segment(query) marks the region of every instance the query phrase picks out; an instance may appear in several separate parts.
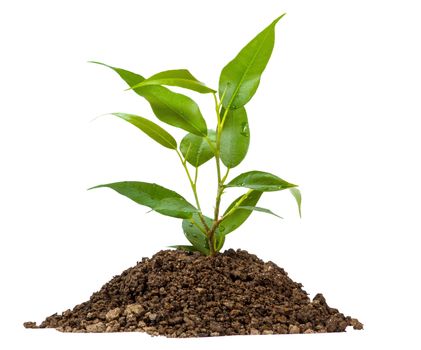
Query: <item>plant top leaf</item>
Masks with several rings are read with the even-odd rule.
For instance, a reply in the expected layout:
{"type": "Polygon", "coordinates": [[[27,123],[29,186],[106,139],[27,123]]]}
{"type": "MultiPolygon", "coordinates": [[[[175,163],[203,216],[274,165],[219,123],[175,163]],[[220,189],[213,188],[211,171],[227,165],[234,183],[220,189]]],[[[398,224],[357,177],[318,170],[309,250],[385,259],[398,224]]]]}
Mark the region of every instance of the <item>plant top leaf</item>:
{"type": "Polygon", "coordinates": [[[88,190],[104,187],[108,187],[125,196],[137,203],[146,206],[159,213],[168,216],[185,219],[191,218],[198,210],[180,195],[173,191],[159,185],[151,183],[132,181],[125,181],[123,182],[119,182],[100,185],[91,188],[88,190]]]}
{"type": "Polygon", "coordinates": [[[196,79],[188,70],[184,69],[180,69],[178,70],[169,70],[158,73],[144,80],[140,83],[133,85],[130,89],[140,88],[144,86],[151,85],[160,85],[175,86],[192,90],[201,93],[216,93],[216,91],[208,87],[202,82],[196,79]]]}
{"type": "Polygon", "coordinates": [[[252,189],[263,192],[272,191],[276,191],[283,190],[289,188],[296,187],[297,185],[292,184],[282,179],[277,176],[270,173],[259,171],[248,171],[250,172],[243,173],[238,176],[225,185],[227,187],[244,187],[252,189]]]}
{"type": "Polygon", "coordinates": [[[113,113],[111,114],[122,119],[130,123],[138,128],[154,140],[159,143],[163,146],[172,149],[177,149],[177,142],[168,132],[158,125],[147,119],[136,115],[123,113],[113,113]]]}
{"type": "Polygon", "coordinates": [[[226,65],[221,72],[219,83],[219,95],[222,100],[222,104],[224,108],[233,109],[239,108],[243,106],[250,100],[257,90],[261,76],[269,60],[273,50],[275,37],[275,27],[277,23],[285,14],[283,14],[276,19],[244,47],[233,60],[226,65]]]}

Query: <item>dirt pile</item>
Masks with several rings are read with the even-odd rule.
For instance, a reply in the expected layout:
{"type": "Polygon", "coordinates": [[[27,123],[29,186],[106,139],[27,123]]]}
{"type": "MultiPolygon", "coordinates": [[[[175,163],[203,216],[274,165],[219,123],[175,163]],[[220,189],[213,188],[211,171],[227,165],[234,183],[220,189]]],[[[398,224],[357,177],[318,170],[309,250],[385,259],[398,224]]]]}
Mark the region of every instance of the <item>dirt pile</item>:
{"type": "Polygon", "coordinates": [[[347,326],[352,326],[356,329],[362,329],[363,325],[357,320],[345,315],[328,306],[322,294],[317,294],[311,302],[301,284],[292,281],[284,270],[271,262],[265,263],[253,255],[241,250],[235,251],[231,249],[212,258],[208,258],[195,253],[172,250],[160,251],[151,258],[144,258],[135,266],[126,270],[120,275],[115,277],[107,283],[87,301],[63,313],[50,316],[38,326],[31,321],[24,324],[27,328],[54,328],[66,332],[109,332],[138,331],[170,337],[184,337],[215,336],[245,334],[281,334],[292,333],[343,332],[347,326]]]}

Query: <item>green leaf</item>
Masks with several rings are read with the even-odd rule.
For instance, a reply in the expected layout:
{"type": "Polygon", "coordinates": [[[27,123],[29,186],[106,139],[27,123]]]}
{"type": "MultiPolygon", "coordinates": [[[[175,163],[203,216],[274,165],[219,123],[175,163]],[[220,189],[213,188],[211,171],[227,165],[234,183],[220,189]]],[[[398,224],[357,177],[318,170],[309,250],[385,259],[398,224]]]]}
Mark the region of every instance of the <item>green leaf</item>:
{"type": "Polygon", "coordinates": [[[302,198],[300,190],[297,188],[291,188],[289,189],[291,193],[294,197],[297,203],[298,207],[299,215],[301,219],[301,206],[302,198]]]}
{"type": "MultiPolygon", "coordinates": [[[[201,221],[198,213],[195,213],[190,220],[183,220],[182,225],[183,230],[186,237],[189,241],[195,248],[198,251],[205,255],[210,255],[210,252],[208,239],[205,233],[205,228],[201,221]]],[[[215,241],[215,251],[219,251],[223,246],[225,240],[225,236],[218,227],[214,233],[215,241]]],[[[210,228],[214,225],[214,220],[206,216],[203,216],[207,226],[210,228]]]]}
{"type": "Polygon", "coordinates": [[[185,95],[173,92],[163,86],[151,85],[135,89],[135,91],[149,102],[154,113],[159,120],[173,126],[180,128],[197,135],[202,136],[207,136],[207,126],[205,121],[197,104],[192,99],[185,95]]]}
{"type": "Polygon", "coordinates": [[[289,183],[275,175],[266,172],[258,171],[249,171],[238,176],[225,185],[227,187],[244,187],[264,192],[269,191],[277,191],[298,186],[293,184],[289,183]]]}
{"type": "Polygon", "coordinates": [[[270,210],[265,208],[260,207],[246,206],[242,206],[242,205],[237,208],[239,209],[244,209],[252,211],[257,211],[273,215],[279,218],[283,219],[283,218],[270,210]]]}
{"type": "MultiPolygon", "coordinates": [[[[229,168],[233,168],[241,163],[247,153],[250,141],[250,133],[246,110],[242,107],[235,110],[228,110],[221,133],[220,146],[220,153],[221,159],[225,166],[229,168]]],[[[225,111],[223,108],[221,115],[225,115],[225,111]]]]}
{"type": "MultiPolygon", "coordinates": [[[[140,88],[135,88],[132,90],[147,100],[151,106],[152,110],[159,120],[173,126],[180,128],[197,135],[204,136],[208,133],[206,123],[197,104],[190,98],[182,94],[176,93],[162,86],[154,85],[148,85],[140,88]]],[[[130,87],[140,83],[145,80],[142,76],[123,69],[114,67],[98,62],[93,62],[110,68],[116,72],[130,87]]]]}
{"type": "Polygon", "coordinates": [[[142,117],[131,114],[119,113],[111,113],[115,116],[127,121],[138,128],[163,146],[172,149],[177,149],[177,142],[169,133],[159,126],[151,121],[142,117]]]}
{"type": "Polygon", "coordinates": [[[187,134],[182,140],[180,144],[180,150],[184,157],[189,163],[195,167],[197,167],[203,164],[209,160],[214,157],[214,150],[216,147],[215,143],[216,141],[216,134],[214,130],[208,130],[208,136],[209,140],[212,145],[213,149],[211,147],[205,137],[195,135],[191,133],[187,134]]]}
{"type": "Polygon", "coordinates": [[[192,90],[201,93],[215,93],[216,91],[208,87],[203,83],[196,79],[188,70],[184,69],[178,70],[170,70],[161,72],[154,75],[143,81],[142,82],[131,87],[131,89],[138,88],[149,85],[162,85],[175,86],[192,90]]]}
{"type": "MultiPolygon", "coordinates": [[[[205,228],[203,226],[197,213],[196,212],[190,220],[186,219],[182,221],[182,226],[184,233],[186,237],[193,246],[200,252],[205,255],[209,255],[210,253],[208,239],[204,232],[205,228]]],[[[208,226],[212,224],[212,219],[208,218],[209,217],[204,217],[206,222],[208,226]]]]}
{"type": "Polygon", "coordinates": [[[184,245],[171,245],[173,246],[169,246],[169,248],[174,248],[179,250],[191,252],[195,252],[198,251],[194,246],[184,245]]]}
{"type": "Polygon", "coordinates": [[[252,190],[234,200],[224,213],[225,218],[221,222],[219,228],[221,232],[225,235],[233,231],[243,224],[247,219],[251,215],[252,211],[248,209],[237,208],[241,206],[251,207],[255,207],[262,194],[262,192],[252,190]]]}
{"type": "Polygon", "coordinates": [[[180,195],[173,191],[153,183],[130,181],[126,181],[100,185],[90,188],[91,189],[106,187],[110,188],[134,201],[139,204],[144,205],[161,214],[173,217],[185,219],[191,218],[198,210],[180,195]]]}
{"type": "Polygon", "coordinates": [[[270,58],[274,46],[275,34],[275,29],[276,23],[286,14],[283,14],[275,20],[243,48],[234,59],[225,66],[221,72],[219,84],[219,91],[220,99],[224,95],[222,102],[223,107],[230,109],[235,109],[244,106],[250,100],[257,90],[261,76],[270,58]]]}

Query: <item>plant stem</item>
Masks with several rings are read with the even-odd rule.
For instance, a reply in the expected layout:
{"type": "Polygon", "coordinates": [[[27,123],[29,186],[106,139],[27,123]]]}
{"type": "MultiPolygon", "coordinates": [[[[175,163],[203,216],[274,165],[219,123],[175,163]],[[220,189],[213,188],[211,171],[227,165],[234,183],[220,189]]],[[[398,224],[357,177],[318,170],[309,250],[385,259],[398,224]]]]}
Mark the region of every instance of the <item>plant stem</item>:
{"type": "Polygon", "coordinates": [[[198,213],[200,219],[205,228],[206,232],[210,231],[209,230],[209,226],[207,225],[202,213],[198,196],[196,186],[198,174],[198,168],[196,167],[194,182],[191,176],[188,168],[186,164],[186,160],[184,159],[183,158],[179,151],[176,149],[177,154],[187,175],[190,184],[193,192],[197,208],[199,212],[198,213]]]}
{"type": "Polygon", "coordinates": [[[221,105],[217,98],[216,94],[213,94],[215,103],[215,109],[217,116],[216,142],[215,157],[217,173],[217,191],[214,212],[214,222],[212,226],[208,232],[208,239],[210,251],[211,256],[215,255],[215,232],[219,225],[220,221],[219,214],[221,199],[223,193],[224,187],[224,183],[229,173],[229,169],[228,167],[226,173],[222,178],[221,173],[220,150],[220,142],[223,123],[227,113],[225,111],[224,116],[221,121],[220,110],[221,105]]]}

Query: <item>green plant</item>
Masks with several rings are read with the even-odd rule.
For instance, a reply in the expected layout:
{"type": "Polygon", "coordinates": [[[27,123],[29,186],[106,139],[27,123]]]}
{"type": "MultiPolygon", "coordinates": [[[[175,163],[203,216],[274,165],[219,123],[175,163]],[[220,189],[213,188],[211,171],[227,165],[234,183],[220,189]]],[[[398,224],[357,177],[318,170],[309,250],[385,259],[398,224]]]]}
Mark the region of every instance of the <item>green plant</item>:
{"type": "Polygon", "coordinates": [[[276,19],[243,48],[234,59],[223,68],[220,76],[218,92],[206,86],[185,69],[164,71],[147,78],[123,69],[109,66],[98,62],[94,62],[111,68],[128,84],[128,88],[148,101],[156,117],[163,122],[189,132],[181,141],[178,149],[177,141],[164,129],[150,120],[132,114],[112,113],[117,117],[131,123],[161,145],[174,151],[180,160],[192,189],[196,205],[190,204],[185,198],[173,191],[153,183],[127,181],[100,185],[92,188],[108,187],[140,204],[144,205],[161,214],[182,219],[182,228],[191,245],[180,245],[171,247],[192,251],[198,251],[205,255],[213,255],[222,248],[226,236],[244,223],[253,210],[277,215],[267,209],[256,206],[263,192],[289,189],[295,198],[301,215],[301,195],[296,186],[270,173],[259,171],[249,171],[238,176],[226,183],[230,170],[240,164],[245,157],[249,147],[250,135],[247,115],[245,106],[256,92],[263,72],[270,58],[274,44],[276,24],[284,15],[276,19]],[[196,187],[199,167],[215,157],[217,178],[217,189],[213,217],[207,217],[202,212],[196,187]],[[199,93],[212,95],[214,99],[217,125],[215,130],[209,129],[198,106],[190,97],[170,90],[163,86],[174,86],[192,90],[199,93]],[[231,187],[243,187],[249,190],[233,201],[221,216],[220,212],[221,199],[225,189],[231,187]],[[193,174],[187,163],[195,169],[193,174]],[[222,163],[226,169],[222,173],[222,163]]]}

